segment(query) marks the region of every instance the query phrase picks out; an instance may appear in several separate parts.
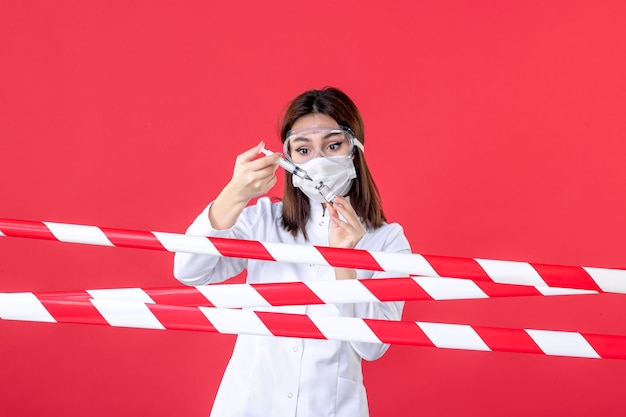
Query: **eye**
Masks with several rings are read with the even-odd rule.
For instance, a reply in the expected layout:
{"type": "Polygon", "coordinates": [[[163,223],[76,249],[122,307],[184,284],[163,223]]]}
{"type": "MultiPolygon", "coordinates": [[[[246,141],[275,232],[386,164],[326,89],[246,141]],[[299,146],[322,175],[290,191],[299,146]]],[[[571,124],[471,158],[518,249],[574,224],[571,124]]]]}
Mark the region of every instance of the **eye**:
{"type": "Polygon", "coordinates": [[[296,149],[295,148],[295,153],[297,153],[301,155],[305,155],[308,154],[309,150],[308,148],[300,147],[296,149]]]}
{"type": "Polygon", "coordinates": [[[328,149],[331,151],[335,152],[341,149],[342,143],[340,142],[336,142],[328,145],[328,149]]]}

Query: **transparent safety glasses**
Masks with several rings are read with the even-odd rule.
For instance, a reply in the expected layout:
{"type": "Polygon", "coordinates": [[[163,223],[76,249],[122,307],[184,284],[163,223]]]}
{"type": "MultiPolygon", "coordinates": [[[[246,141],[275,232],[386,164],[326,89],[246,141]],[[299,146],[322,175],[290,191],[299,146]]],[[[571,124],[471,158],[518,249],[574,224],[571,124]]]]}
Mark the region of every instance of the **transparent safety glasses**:
{"type": "Polygon", "coordinates": [[[313,126],[288,132],[284,145],[284,155],[291,161],[296,164],[304,163],[318,156],[324,157],[334,161],[339,162],[352,157],[355,145],[363,151],[363,146],[350,129],[346,127],[336,127],[313,126]]]}

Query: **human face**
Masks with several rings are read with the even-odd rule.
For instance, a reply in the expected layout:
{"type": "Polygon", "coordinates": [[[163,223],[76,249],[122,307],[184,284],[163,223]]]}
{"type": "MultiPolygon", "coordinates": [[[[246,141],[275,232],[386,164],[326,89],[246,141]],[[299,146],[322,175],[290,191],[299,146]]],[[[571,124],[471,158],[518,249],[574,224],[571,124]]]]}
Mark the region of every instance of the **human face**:
{"type": "Polygon", "coordinates": [[[285,155],[296,164],[307,162],[314,158],[321,156],[325,157],[337,162],[345,159],[351,157],[355,144],[360,147],[362,146],[354,137],[349,129],[342,128],[333,118],[325,114],[318,113],[314,113],[303,116],[296,120],[287,136],[284,146],[285,155]]]}

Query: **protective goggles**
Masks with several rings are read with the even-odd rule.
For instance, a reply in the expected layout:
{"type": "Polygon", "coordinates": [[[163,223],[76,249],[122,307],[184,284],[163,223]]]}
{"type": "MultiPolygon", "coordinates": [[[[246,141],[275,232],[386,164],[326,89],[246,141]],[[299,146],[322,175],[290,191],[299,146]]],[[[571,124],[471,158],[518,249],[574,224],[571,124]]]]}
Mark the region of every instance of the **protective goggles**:
{"type": "Polygon", "coordinates": [[[353,156],[354,148],[357,147],[364,152],[364,147],[349,128],[344,126],[336,127],[311,126],[305,128],[289,131],[284,144],[284,155],[292,162],[296,164],[304,163],[318,156],[324,157],[337,162],[340,162],[353,156]]]}

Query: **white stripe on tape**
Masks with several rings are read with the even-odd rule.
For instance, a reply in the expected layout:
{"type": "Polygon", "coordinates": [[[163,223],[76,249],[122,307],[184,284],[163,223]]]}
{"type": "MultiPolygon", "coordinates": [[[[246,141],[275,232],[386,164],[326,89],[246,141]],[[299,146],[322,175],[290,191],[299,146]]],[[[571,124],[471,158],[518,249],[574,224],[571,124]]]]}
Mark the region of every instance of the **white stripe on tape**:
{"type": "Polygon", "coordinates": [[[471,299],[490,298],[487,294],[472,281],[469,280],[450,278],[416,277],[412,277],[433,299],[438,300],[465,299],[471,299]]]}
{"type": "Polygon", "coordinates": [[[339,281],[315,281],[303,282],[326,304],[346,303],[359,302],[380,302],[359,280],[341,280],[339,281]]]}
{"type": "Polygon", "coordinates": [[[209,307],[198,307],[216,329],[218,332],[226,334],[237,334],[241,333],[267,336],[271,336],[272,334],[255,313],[253,310],[238,310],[220,309],[209,307]]]}
{"type": "Polygon", "coordinates": [[[255,289],[248,285],[244,284],[230,284],[228,285],[208,285],[194,286],[198,291],[204,295],[206,299],[212,303],[216,307],[226,308],[247,307],[258,307],[271,306],[255,289]]]}
{"type": "Polygon", "coordinates": [[[600,288],[604,291],[620,293],[626,293],[626,270],[607,269],[587,267],[582,267],[592,278],[600,288]]]}
{"type": "Polygon", "coordinates": [[[6,235],[2,233],[1,229],[0,232],[0,236],[5,237],[6,237],[6,235]]]}
{"type": "Polygon", "coordinates": [[[324,336],[331,340],[338,340],[375,343],[381,344],[382,342],[363,320],[359,319],[344,317],[320,316],[308,316],[324,336]]]}
{"type": "Polygon", "coordinates": [[[400,253],[373,251],[369,251],[370,255],[373,257],[383,270],[388,272],[403,273],[415,275],[421,275],[433,277],[438,277],[439,275],[422,255],[418,254],[400,253]]]}
{"type": "Polygon", "coordinates": [[[485,271],[489,275],[493,281],[497,283],[540,286],[548,286],[536,270],[529,263],[523,262],[495,260],[483,259],[474,258],[475,260],[485,271]]]}
{"type": "Polygon", "coordinates": [[[263,245],[268,252],[276,261],[284,262],[319,265],[325,266],[329,266],[328,262],[316,248],[312,246],[288,245],[290,244],[279,243],[263,242],[263,245]]]}
{"type": "Polygon", "coordinates": [[[588,342],[584,338],[581,334],[576,332],[554,331],[542,330],[524,329],[545,354],[551,355],[596,358],[601,358],[598,354],[588,342]]]}
{"type": "Polygon", "coordinates": [[[91,295],[92,298],[97,299],[128,301],[154,304],[155,302],[142,288],[114,288],[112,289],[98,289],[86,290],[87,293],[91,295]]]}
{"type": "Polygon", "coordinates": [[[114,246],[100,228],[95,226],[70,224],[47,222],[43,222],[48,228],[55,238],[62,242],[90,244],[95,245],[110,246],[114,246]]]}
{"type": "Polygon", "coordinates": [[[551,287],[537,286],[535,287],[543,296],[565,295],[598,294],[598,292],[593,290],[571,289],[567,288],[551,287]]]}
{"type": "Polygon", "coordinates": [[[154,315],[145,304],[141,303],[115,300],[101,299],[91,299],[90,301],[103,317],[111,326],[124,327],[154,329],[159,329],[164,330],[165,328],[154,315]]]}
{"type": "Polygon", "coordinates": [[[436,346],[440,348],[465,349],[469,350],[492,351],[485,343],[471,326],[454,324],[433,323],[415,322],[431,341],[436,346]]]}
{"type": "Polygon", "coordinates": [[[56,321],[34,294],[25,292],[23,293],[0,293],[0,318],[7,320],[19,320],[45,322],[49,322],[56,323],[56,321]]]}
{"type": "Polygon", "coordinates": [[[222,256],[213,244],[207,237],[177,234],[162,232],[151,232],[159,241],[167,251],[172,252],[195,253],[217,256],[222,256]]]}

